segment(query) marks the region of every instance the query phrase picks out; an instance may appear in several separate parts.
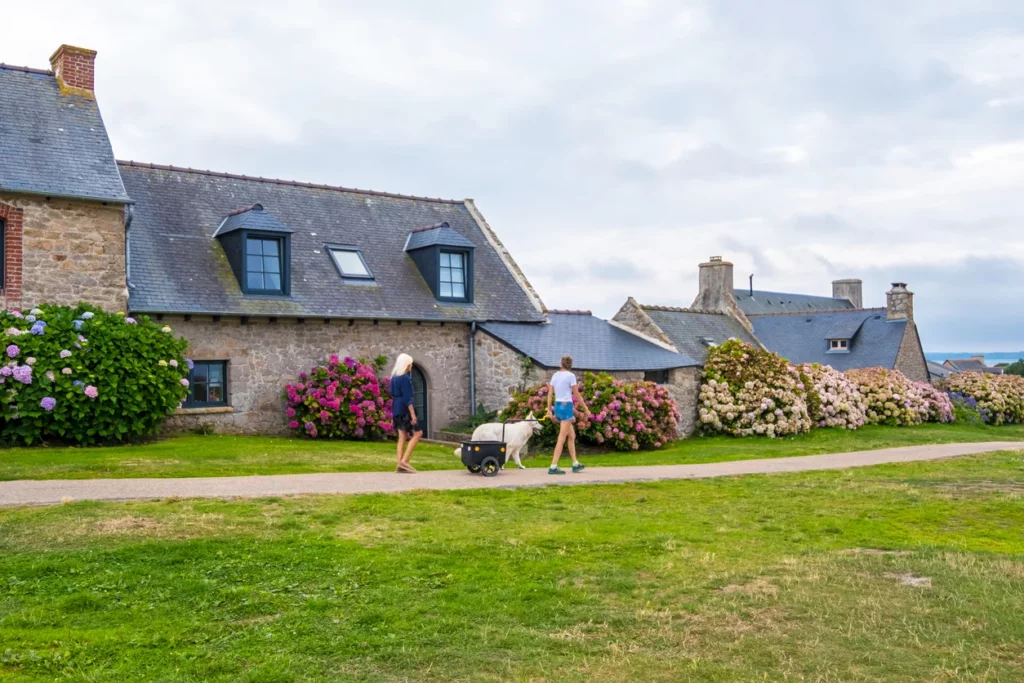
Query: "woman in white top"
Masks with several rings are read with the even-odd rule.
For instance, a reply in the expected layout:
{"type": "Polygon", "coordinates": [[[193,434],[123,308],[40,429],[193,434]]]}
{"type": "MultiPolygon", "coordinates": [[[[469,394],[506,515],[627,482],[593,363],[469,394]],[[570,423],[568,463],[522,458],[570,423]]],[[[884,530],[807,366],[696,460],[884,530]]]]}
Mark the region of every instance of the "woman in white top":
{"type": "Polygon", "coordinates": [[[572,472],[581,472],[585,466],[578,461],[575,448],[574,409],[573,399],[575,399],[589,419],[591,414],[578,389],[576,377],[571,371],[573,360],[571,356],[567,355],[561,359],[561,370],[554,374],[548,388],[547,417],[559,423],[559,433],[549,474],[556,475],[566,474],[558,466],[564,444],[568,441],[568,449],[573,463],[572,472]],[[552,411],[552,399],[556,404],[552,411]]]}

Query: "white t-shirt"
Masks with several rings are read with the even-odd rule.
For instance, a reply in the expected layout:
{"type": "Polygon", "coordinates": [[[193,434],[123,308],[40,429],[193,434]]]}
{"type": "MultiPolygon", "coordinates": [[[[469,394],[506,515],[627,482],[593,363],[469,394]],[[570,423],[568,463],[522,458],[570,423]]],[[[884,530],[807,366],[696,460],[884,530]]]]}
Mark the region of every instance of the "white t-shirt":
{"type": "Polygon", "coordinates": [[[571,372],[562,370],[554,374],[551,381],[554,390],[556,402],[572,402],[572,387],[576,386],[577,382],[575,375],[571,372]]]}

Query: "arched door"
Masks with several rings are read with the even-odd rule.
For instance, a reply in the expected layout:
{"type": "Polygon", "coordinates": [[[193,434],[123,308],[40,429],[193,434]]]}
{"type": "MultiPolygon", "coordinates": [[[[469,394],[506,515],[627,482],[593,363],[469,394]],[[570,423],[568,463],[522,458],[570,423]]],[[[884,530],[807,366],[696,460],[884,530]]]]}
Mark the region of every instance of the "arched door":
{"type": "Polygon", "coordinates": [[[412,369],[412,380],[414,396],[414,407],[419,424],[423,426],[424,432],[424,436],[429,436],[429,431],[427,391],[427,383],[425,375],[420,368],[414,365],[412,369]]]}

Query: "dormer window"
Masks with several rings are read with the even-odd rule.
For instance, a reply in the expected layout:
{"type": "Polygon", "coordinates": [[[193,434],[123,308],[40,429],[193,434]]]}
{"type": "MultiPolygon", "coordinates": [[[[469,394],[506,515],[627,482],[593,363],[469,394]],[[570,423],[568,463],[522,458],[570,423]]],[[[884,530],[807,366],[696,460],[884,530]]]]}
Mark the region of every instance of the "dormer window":
{"type": "Polygon", "coordinates": [[[246,238],[246,256],[245,261],[246,283],[246,292],[253,293],[283,294],[282,268],[283,240],[279,238],[249,234],[246,238]]]}
{"type": "Polygon", "coordinates": [[[830,339],[829,351],[847,351],[849,348],[849,340],[845,339],[830,339]]]}
{"type": "Polygon", "coordinates": [[[335,265],[343,279],[350,279],[372,281],[373,276],[360,250],[354,247],[328,245],[328,249],[335,265]]]}
{"type": "Polygon", "coordinates": [[[466,268],[467,254],[463,252],[440,251],[440,266],[439,297],[458,300],[466,300],[466,268]]]}
{"type": "Polygon", "coordinates": [[[293,231],[273,217],[259,203],[231,212],[222,222],[214,234],[222,246],[243,293],[249,295],[288,295],[290,291],[290,238],[293,231]]]}
{"type": "Polygon", "coordinates": [[[439,301],[472,303],[473,299],[473,256],[475,245],[468,239],[445,223],[443,223],[412,231],[407,240],[405,250],[416,264],[428,286],[439,301]]]}

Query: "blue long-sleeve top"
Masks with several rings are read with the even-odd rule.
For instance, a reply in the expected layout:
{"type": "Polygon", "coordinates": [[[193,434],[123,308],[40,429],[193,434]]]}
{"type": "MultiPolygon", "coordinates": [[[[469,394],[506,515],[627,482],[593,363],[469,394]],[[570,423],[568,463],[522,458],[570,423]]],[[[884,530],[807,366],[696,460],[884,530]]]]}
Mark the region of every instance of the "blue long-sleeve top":
{"type": "Polygon", "coordinates": [[[412,377],[411,372],[407,374],[393,377],[390,386],[390,391],[393,400],[392,405],[392,416],[396,417],[403,414],[408,414],[408,408],[413,402],[413,392],[412,377]]]}

